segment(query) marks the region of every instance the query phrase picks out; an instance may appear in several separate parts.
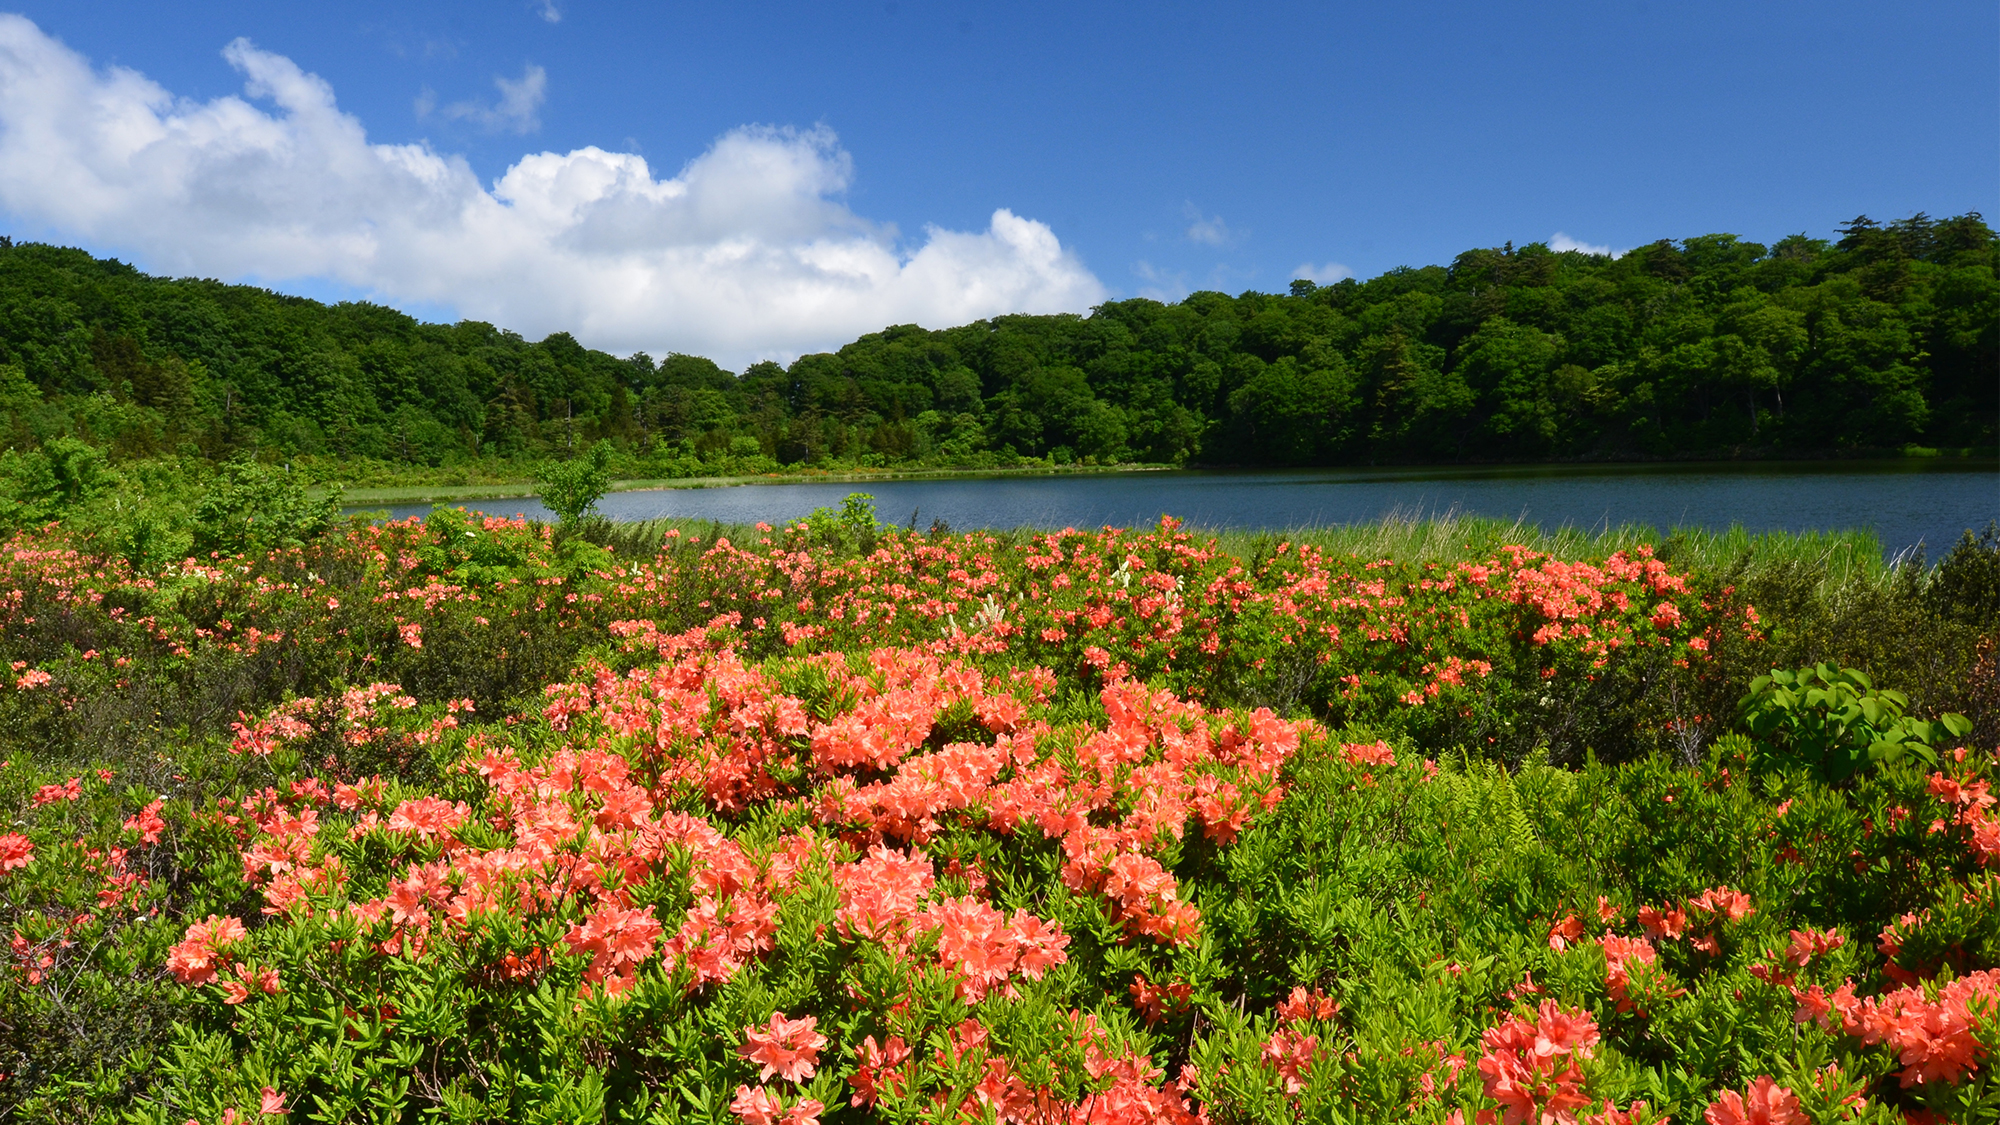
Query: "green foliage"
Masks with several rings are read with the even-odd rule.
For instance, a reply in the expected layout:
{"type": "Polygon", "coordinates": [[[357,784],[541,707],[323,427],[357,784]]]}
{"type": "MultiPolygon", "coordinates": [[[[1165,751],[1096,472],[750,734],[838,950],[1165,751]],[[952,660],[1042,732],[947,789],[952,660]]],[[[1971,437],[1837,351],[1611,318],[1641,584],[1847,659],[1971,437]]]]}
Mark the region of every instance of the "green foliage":
{"type": "Polygon", "coordinates": [[[622,479],[746,475],[799,466],[845,469],[906,465],[982,467],[1123,462],[1293,465],[1967,451],[2000,443],[2000,242],[1977,214],[1936,221],[1920,214],[1885,226],[1857,218],[1836,244],[1797,236],[1766,247],[1721,234],[1658,242],[1616,259],[1534,245],[1468,250],[1449,263],[1275,294],[1197,292],[1172,305],[1141,298],[1103,303],[1088,316],[1006,316],[948,329],[891,326],[826,353],[729,372],[698,356],[609,356],[559,332],[535,343],[485,323],[430,324],[363,302],[329,306],[243,286],[158,278],[76,251],[29,243],[0,250],[0,428],[21,452],[66,435],[88,441],[116,460],[189,457],[220,461],[244,451],[310,466],[343,480],[521,478],[552,455],[611,442],[610,470],[622,479]]]}
{"type": "Polygon", "coordinates": [[[1760,760],[1767,766],[1802,766],[1829,783],[1842,783],[1866,766],[1884,768],[1914,761],[1933,767],[1939,762],[1936,748],[1969,733],[1972,724],[1963,716],[1950,712],[1931,722],[1905,715],[1909,697],[1896,690],[1876,689],[1865,672],[1823,664],[1793,672],[1779,669],[1753,680],[1737,711],[1744,726],[1759,740],[1760,760]]]}
{"type": "Polygon", "coordinates": [[[600,440],[579,457],[564,461],[545,462],[538,471],[536,485],[539,497],[546,506],[557,514],[563,529],[572,529],[591,511],[610,486],[609,466],[613,451],[609,442],[600,440]]]}
{"type": "Polygon", "coordinates": [[[0,481],[4,482],[6,519],[17,526],[62,517],[103,494],[115,480],[102,451],[76,438],[64,436],[53,439],[40,448],[22,455],[11,449],[0,455],[0,481]]]}
{"type": "MultiPolygon", "coordinates": [[[[35,845],[33,863],[0,873],[0,959],[0,1118],[212,1122],[282,1090],[295,1120],[734,1121],[732,1091],[759,1083],[742,1032],[777,1011],[815,1014],[830,1041],[817,1074],[783,1092],[825,1102],[829,1122],[953,1118],[990,1059],[1073,1100],[1103,1085],[1092,1058],[1139,1051],[1220,1121],[1436,1120],[1489,1108],[1475,1067],[1485,1029],[1546,999],[1593,1013],[1604,1039],[1584,1070],[1592,1094],[1696,1122],[1721,1091],[1771,1073],[1825,1121],[1846,1090],[1868,1097],[1872,1124],[1923,1106],[1971,1120],[1998,1096],[1988,1067],[1966,1082],[1900,1086],[1891,1050],[1806,1020],[1789,985],[1881,993],[1897,973],[1962,975],[2000,966],[2000,880],[1980,870],[1966,819],[1995,770],[1988,742],[1939,762],[1968,796],[1956,805],[1918,769],[1907,727],[1953,688],[1815,667],[1770,736],[1687,737],[1786,652],[1826,606],[1875,589],[1897,612],[1857,618],[1880,649],[1969,644],[1969,625],[1939,632],[1924,582],[1810,541],[1680,542],[1671,567],[1690,587],[1634,599],[1635,624],[1668,599],[1688,613],[1673,643],[1590,654],[1517,634],[1506,597],[1476,601],[1441,580],[1494,557],[1510,529],[1467,521],[1214,545],[1160,534],[920,536],[881,526],[861,493],[801,531],[664,523],[579,560],[551,528],[439,510],[423,521],[351,526],[211,564],[135,564],[117,548],[115,498],[137,495],[176,527],[207,486],[122,465],[123,482],[1,551],[0,666],[19,661],[0,693],[0,819],[35,845]],[[565,710],[621,683],[710,707],[741,687],[720,662],[648,682],[668,658],[638,617],[665,633],[706,627],[817,723],[868,703],[904,723],[875,647],[956,640],[982,673],[1053,685],[1007,736],[962,707],[909,734],[910,762],[938,761],[1012,740],[1079,756],[1110,711],[1085,645],[1099,639],[1149,685],[1233,713],[1264,702],[1330,720],[1283,767],[1283,789],[1226,844],[1190,820],[1149,844],[1201,918],[1201,940],[1183,947],[1132,938],[1099,897],[1063,882],[1067,853],[1046,833],[995,834],[977,802],[922,827],[938,890],[1058,922],[1071,937],[1066,964],[979,1001],[840,932],[841,886],[811,863],[781,906],[770,945],[731,979],[691,989],[686,971],[650,959],[623,997],[582,996],[574,894],[512,899],[510,876],[496,870],[498,907],[390,953],[379,909],[396,883],[525,829],[519,799],[484,774],[498,758],[575,768],[575,783],[532,819],[574,839],[523,848],[677,927],[710,869],[680,844],[606,863],[681,812],[701,811],[764,872],[777,841],[816,822],[810,735],[717,732],[803,796],[717,812],[703,798],[733,767],[654,775],[640,752],[681,753],[691,733],[565,710]],[[1740,889],[1756,907],[1742,918],[1700,918],[1616,999],[1598,933],[1640,934],[1640,907],[1670,908],[1719,885],[1740,889]],[[282,990],[226,1004],[225,981],[185,987],[162,972],[168,949],[209,914],[245,920],[239,963],[279,971],[282,990]],[[312,811],[319,827],[293,839],[340,873],[308,910],[265,915],[270,879],[244,863],[251,836],[312,811]],[[1903,729],[1907,761],[1830,780],[1790,750],[1852,705],[1836,749],[1903,729]],[[599,825],[582,757],[630,758],[660,817],[640,832],[599,825]],[[1302,621],[1314,548],[1368,560],[1369,606],[1302,621]],[[861,1039],[910,1038],[909,1088],[869,1111],[850,1105],[861,1039]],[[1242,608],[1179,620],[1181,634],[1215,633],[1215,652],[1159,660],[1159,605],[1190,602],[1222,578],[1242,608]],[[433,837],[387,823],[406,800],[467,805],[455,834],[433,837]],[[231,753],[243,731],[283,712],[311,729],[267,753],[231,753]],[[1319,1037],[1295,1090],[1266,1054],[1284,1027],[1319,1037]],[[1294,986],[1338,1000],[1335,1014],[1291,1025],[1277,1011],[1294,986]],[[1416,673],[1450,655],[1492,660],[1492,674],[1454,684],[1416,673]],[[1740,597],[1770,567],[1796,595],[1746,615],[1740,597]],[[1153,1022],[1132,1001],[1139,979],[1189,990],[1153,1022]],[[1832,929],[1845,941],[1801,966],[1785,955],[1797,932],[1832,929]],[[383,789],[355,810],[312,789],[374,777],[383,789]],[[398,684],[412,704],[355,716],[373,684],[398,684]],[[947,1031],[973,1018],[991,1046],[952,1058],[947,1031]],[[861,588],[908,584],[888,619],[861,588]],[[1047,639],[1033,613],[1066,614],[1077,635],[1047,639]],[[1588,925],[1565,949],[1548,938],[1570,914],[1588,925]],[[1085,1015],[1105,1031],[1095,1057],[1078,1042],[1085,1015]],[[129,824],[158,800],[158,840],[129,824]],[[1279,590],[1299,601],[1286,614],[1253,605],[1279,590]],[[1036,581],[1059,570],[1090,594],[1036,581]],[[864,677],[836,691],[836,666],[864,677]]],[[[1533,541],[1570,565],[1639,546],[1609,534],[1533,541]]],[[[885,836],[821,828],[825,857],[848,863],[885,836]]],[[[1166,737],[1129,743],[1135,755],[1159,755],[1166,737]]]]}
{"type": "Polygon", "coordinates": [[[847,495],[838,508],[823,507],[815,509],[804,521],[810,533],[816,541],[839,548],[843,546],[865,553],[873,547],[879,525],[871,494],[857,492],[847,495]]]}
{"type": "Polygon", "coordinates": [[[1993,521],[1977,536],[1968,528],[1951,552],[1939,563],[1926,588],[1926,595],[1933,611],[1943,618],[1992,631],[2000,631],[2000,521],[1993,521]]]}
{"type": "Polygon", "coordinates": [[[337,487],[316,499],[309,495],[306,482],[290,469],[262,464],[244,456],[223,463],[205,484],[192,512],[192,538],[197,552],[229,554],[299,546],[323,534],[340,518],[341,496],[337,487]]]}
{"type": "Polygon", "coordinates": [[[197,461],[128,461],[113,465],[101,450],[73,437],[58,437],[29,452],[0,452],[0,526],[19,527],[59,521],[81,533],[94,547],[143,569],[180,561],[191,552],[229,554],[303,545],[340,522],[341,491],[337,486],[314,496],[303,474],[241,456],[215,465],[197,461]]]}

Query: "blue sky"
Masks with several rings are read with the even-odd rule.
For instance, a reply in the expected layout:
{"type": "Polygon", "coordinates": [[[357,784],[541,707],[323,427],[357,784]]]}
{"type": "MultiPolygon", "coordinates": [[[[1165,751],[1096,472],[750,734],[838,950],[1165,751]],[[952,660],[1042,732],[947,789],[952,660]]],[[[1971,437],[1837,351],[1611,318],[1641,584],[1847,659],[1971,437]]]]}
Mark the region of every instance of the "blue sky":
{"type": "Polygon", "coordinates": [[[2000,11],[1993,3],[1010,4],[872,0],[861,4],[606,5],[589,0],[504,0],[487,4],[43,4],[0,46],[0,212],[15,232],[119,254],[147,268],[255,280],[314,295],[368,295],[436,318],[466,313],[524,330],[568,329],[613,350],[703,351],[736,363],[834,345],[886,322],[1079,308],[1107,297],[1282,288],[1303,266],[1324,278],[1448,260],[1466,247],[1551,239],[1621,249],[1657,238],[1735,231],[1762,242],[1803,230],[1819,236],[1861,211],[1878,218],[2000,210],[2000,11]],[[120,145],[118,127],[66,128],[126,68],[152,84],[136,96],[165,145],[194,146],[149,164],[120,145]],[[300,146],[357,128],[376,156],[404,160],[387,146],[417,145],[440,162],[390,184],[354,169],[360,133],[296,164],[300,146]],[[330,89],[320,128],[270,95],[286,62],[330,89]],[[49,93],[62,58],[89,68],[66,103],[49,93]],[[597,160],[522,166],[523,157],[602,149],[597,160]],[[503,175],[540,169],[539,183],[496,188],[503,175]],[[21,139],[33,134],[64,150],[54,158],[21,139]],[[148,200],[125,199],[148,183],[167,183],[148,200]],[[35,170],[75,163],[78,179],[35,170]]]}

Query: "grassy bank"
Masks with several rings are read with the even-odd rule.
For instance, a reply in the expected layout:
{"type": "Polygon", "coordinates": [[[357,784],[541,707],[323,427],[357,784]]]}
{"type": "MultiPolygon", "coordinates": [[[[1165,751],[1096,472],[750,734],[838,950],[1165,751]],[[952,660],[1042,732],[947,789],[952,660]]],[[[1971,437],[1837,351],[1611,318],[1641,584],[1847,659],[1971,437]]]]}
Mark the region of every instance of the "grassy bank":
{"type": "MultiPolygon", "coordinates": [[[[1171,466],[1131,464],[1108,466],[1041,466],[1022,468],[947,469],[866,469],[837,472],[806,470],[750,475],[612,480],[609,492],[669,489],[685,489],[764,484],[835,483],[864,484],[883,480],[976,479],[1163,471],[1171,466]]],[[[343,489],[342,498],[349,505],[390,504],[533,497],[535,482],[531,474],[518,480],[464,485],[419,484],[343,489]]]]}
{"type": "MultiPolygon", "coordinates": [[[[1356,466],[1331,466],[1318,469],[1248,470],[1266,472],[1316,473],[1365,477],[1406,476],[1429,479],[1500,474],[1541,475],[1595,475],[1621,472],[1666,474],[1722,470],[1751,473],[1774,472],[1926,471],[1959,468],[2000,469],[2000,457],[1988,449],[1936,458],[1907,457],[1901,460],[1729,461],[1579,462],[1356,466]]],[[[855,468],[828,470],[800,467],[771,472],[699,476],[628,478],[611,481],[610,491],[698,488],[759,484],[842,483],[862,484],[892,480],[962,480],[1171,471],[1189,469],[1225,473],[1239,470],[1230,466],[1180,466],[1140,463],[1108,465],[1053,465],[1044,463],[1014,467],[855,468]]],[[[351,504],[392,504],[523,497],[535,495],[534,466],[491,465],[468,481],[464,471],[409,469],[399,472],[385,465],[363,475],[361,483],[342,484],[344,500],[351,504]]],[[[317,486],[312,493],[323,496],[328,489],[317,486]]]]}

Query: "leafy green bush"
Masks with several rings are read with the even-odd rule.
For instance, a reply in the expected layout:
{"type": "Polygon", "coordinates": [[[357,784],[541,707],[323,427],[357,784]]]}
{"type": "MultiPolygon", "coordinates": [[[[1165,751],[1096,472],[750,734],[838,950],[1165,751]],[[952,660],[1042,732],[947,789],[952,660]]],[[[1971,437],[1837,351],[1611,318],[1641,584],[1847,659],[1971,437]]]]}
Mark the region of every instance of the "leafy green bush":
{"type": "Polygon", "coordinates": [[[1899,691],[1875,688],[1871,679],[1859,670],[1822,664],[1793,672],[1777,669],[1752,681],[1747,695],[1739,702],[1739,718],[1758,740],[1761,755],[1766,764],[1802,766],[1830,784],[1845,782],[1866,766],[1882,767],[1916,761],[1932,767],[1938,764],[1938,747],[1969,732],[1972,724],[1962,715],[1949,712],[1932,722],[1905,715],[1909,698],[1899,691]]]}
{"type": "Polygon", "coordinates": [[[1754,607],[1762,623],[1754,643],[1729,634],[1717,651],[1717,667],[1733,685],[1727,696],[1706,702],[1710,714],[1729,716],[1744,684],[1774,668],[1798,669],[1823,663],[1864,671],[1874,682],[1893,685],[1909,697],[1908,712],[1930,718],[1950,711],[1965,714],[1979,726],[2000,729],[2000,709],[1987,699],[1975,665],[1982,637],[2000,636],[2000,624],[1975,625],[1944,614],[1930,591],[1935,577],[1911,561],[1870,574],[1829,575],[1831,561],[1808,554],[1763,559],[1752,555],[1713,571],[1706,584],[1711,596],[1754,607]]]}
{"type": "Polygon", "coordinates": [[[1991,521],[1977,537],[1969,528],[1937,568],[1927,584],[1926,597],[1933,611],[1943,618],[1991,631],[2000,630],[2000,521],[1991,521]]]}
{"type": "Polygon", "coordinates": [[[221,464],[205,484],[192,512],[193,548],[202,553],[231,554],[299,546],[325,533],[340,518],[341,494],[337,487],[317,499],[310,497],[306,482],[291,470],[263,464],[244,456],[221,464]]]}
{"type": "Polygon", "coordinates": [[[304,474],[259,462],[247,455],[213,466],[201,462],[135,461],[112,465],[99,450],[79,440],[61,436],[26,454],[10,450],[0,455],[0,526],[27,526],[58,520],[79,532],[91,547],[145,570],[179,561],[190,553],[231,554],[303,545],[331,529],[340,519],[341,493],[337,487],[313,497],[304,474]]]}
{"type": "Polygon", "coordinates": [[[17,526],[58,518],[99,497],[117,481],[102,451],[74,437],[59,437],[25,454],[10,449],[0,455],[0,508],[8,525],[17,526]]]}
{"type": "Polygon", "coordinates": [[[822,507],[814,509],[804,522],[814,541],[837,548],[846,548],[865,554],[873,549],[879,525],[872,494],[855,492],[846,496],[838,508],[822,507]]]}

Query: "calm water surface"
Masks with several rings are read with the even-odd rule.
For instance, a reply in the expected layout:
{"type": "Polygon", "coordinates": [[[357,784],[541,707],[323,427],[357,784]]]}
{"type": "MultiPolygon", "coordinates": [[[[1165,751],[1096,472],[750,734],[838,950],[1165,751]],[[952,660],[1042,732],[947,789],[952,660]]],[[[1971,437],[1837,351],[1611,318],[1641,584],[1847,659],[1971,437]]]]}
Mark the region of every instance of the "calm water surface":
{"type": "MultiPolygon", "coordinates": [[[[599,509],[617,521],[673,516],[741,523],[794,520],[857,491],[871,492],[883,521],[927,527],[938,518],[958,529],[1151,524],[1164,512],[1205,528],[1281,529],[1372,521],[1392,513],[1466,513],[1531,522],[1545,529],[1638,523],[1664,529],[1680,526],[1722,530],[1738,523],[1751,531],[1871,528],[1891,553],[1922,543],[1935,559],[1965,531],[2000,517],[2000,470],[1988,463],[1899,462],[1885,467],[1839,463],[1437,470],[1327,470],[1243,473],[1200,471],[737,486],[610,493],[599,509]]],[[[551,518],[535,499],[453,502],[489,514],[551,518]]],[[[396,517],[424,514],[432,504],[393,506],[396,517]]]]}

